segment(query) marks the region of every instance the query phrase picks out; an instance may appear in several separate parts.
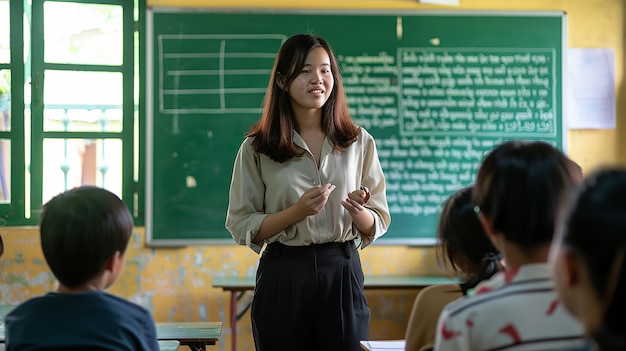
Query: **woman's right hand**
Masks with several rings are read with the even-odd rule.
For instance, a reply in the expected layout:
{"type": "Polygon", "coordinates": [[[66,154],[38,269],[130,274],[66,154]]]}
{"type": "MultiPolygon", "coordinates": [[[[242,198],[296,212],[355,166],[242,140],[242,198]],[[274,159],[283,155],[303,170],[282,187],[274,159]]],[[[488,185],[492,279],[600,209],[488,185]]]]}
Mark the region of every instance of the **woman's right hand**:
{"type": "Polygon", "coordinates": [[[300,198],[296,204],[305,216],[315,215],[315,214],[319,213],[326,203],[330,195],[336,186],[329,183],[308,189],[300,198]]]}

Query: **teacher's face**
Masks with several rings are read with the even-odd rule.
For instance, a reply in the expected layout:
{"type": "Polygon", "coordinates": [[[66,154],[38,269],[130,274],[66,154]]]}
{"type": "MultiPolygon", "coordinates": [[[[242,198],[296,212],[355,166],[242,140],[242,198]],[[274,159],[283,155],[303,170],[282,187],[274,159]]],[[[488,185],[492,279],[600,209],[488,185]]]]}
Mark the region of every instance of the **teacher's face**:
{"type": "Polygon", "coordinates": [[[292,106],[296,114],[300,111],[313,110],[320,109],[326,102],[330,96],[334,85],[334,78],[331,70],[330,59],[328,54],[325,49],[318,47],[311,50],[306,59],[303,68],[288,88],[288,92],[291,99],[292,106]]]}

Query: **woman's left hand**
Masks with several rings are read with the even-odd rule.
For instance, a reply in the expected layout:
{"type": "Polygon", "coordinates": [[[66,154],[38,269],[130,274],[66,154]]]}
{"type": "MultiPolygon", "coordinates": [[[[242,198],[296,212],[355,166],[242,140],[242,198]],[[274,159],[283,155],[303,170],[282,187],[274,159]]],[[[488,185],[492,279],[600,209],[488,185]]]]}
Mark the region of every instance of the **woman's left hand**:
{"type": "Polygon", "coordinates": [[[342,206],[346,209],[352,218],[363,239],[367,242],[371,242],[375,233],[374,230],[374,216],[371,210],[366,209],[365,205],[368,201],[370,197],[370,193],[368,187],[363,186],[358,190],[352,191],[345,200],[341,202],[342,206]]]}
{"type": "Polygon", "coordinates": [[[368,201],[370,197],[370,193],[368,188],[364,186],[360,186],[362,187],[358,190],[352,191],[345,200],[341,202],[342,206],[352,214],[357,213],[364,210],[364,206],[368,201]]]}

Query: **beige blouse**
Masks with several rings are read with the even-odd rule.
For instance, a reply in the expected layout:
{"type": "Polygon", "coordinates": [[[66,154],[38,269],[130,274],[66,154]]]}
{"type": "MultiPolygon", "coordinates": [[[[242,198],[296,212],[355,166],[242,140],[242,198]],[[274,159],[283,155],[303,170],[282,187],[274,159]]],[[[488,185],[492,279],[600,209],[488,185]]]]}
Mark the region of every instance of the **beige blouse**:
{"type": "Polygon", "coordinates": [[[238,244],[248,246],[258,253],[262,247],[253,243],[253,239],[266,215],[283,210],[296,203],[304,192],[312,187],[330,183],[336,186],[325,206],[319,213],[286,228],[264,241],[268,243],[278,241],[289,246],[304,246],[312,243],[343,242],[360,238],[360,233],[353,223],[350,215],[340,203],[351,192],[359,189],[361,185],[368,187],[372,196],[365,206],[374,214],[375,224],[375,233],[373,239],[369,240],[363,235],[362,248],[386,232],[391,220],[386,195],[386,185],[384,175],[379,161],[374,139],[365,129],[361,128],[361,133],[356,141],[342,152],[333,151],[331,144],[327,138],[323,143],[319,169],[305,142],[297,132],[293,132],[294,142],[307,151],[302,157],[295,157],[282,163],[275,162],[266,155],[256,153],[251,143],[251,138],[246,138],[240,147],[234,163],[226,222],[226,227],[238,244]]]}

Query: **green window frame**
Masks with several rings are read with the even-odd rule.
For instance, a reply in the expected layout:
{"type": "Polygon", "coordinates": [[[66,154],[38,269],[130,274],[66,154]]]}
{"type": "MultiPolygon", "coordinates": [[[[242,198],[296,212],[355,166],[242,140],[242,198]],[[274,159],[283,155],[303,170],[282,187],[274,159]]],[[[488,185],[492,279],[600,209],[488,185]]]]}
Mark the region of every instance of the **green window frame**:
{"type": "Polygon", "coordinates": [[[10,130],[0,132],[0,139],[10,140],[10,200],[0,203],[0,225],[14,226],[37,225],[42,204],[45,200],[43,196],[46,173],[44,167],[45,141],[97,140],[103,143],[117,140],[121,141],[121,177],[121,197],[134,215],[136,225],[143,225],[143,167],[139,167],[143,152],[139,140],[144,140],[144,133],[141,129],[142,101],[138,98],[145,89],[144,82],[138,83],[140,48],[137,43],[142,47],[139,29],[142,25],[145,1],[105,0],[32,0],[32,6],[23,0],[9,0],[10,17],[10,63],[0,63],[0,69],[11,69],[11,109],[10,130]],[[44,62],[44,22],[46,14],[44,8],[46,3],[67,3],[120,6],[122,13],[122,64],[100,64],[44,62]],[[121,130],[46,130],[44,126],[44,113],[47,107],[44,100],[45,75],[47,71],[64,72],[76,71],[93,73],[97,72],[121,74],[121,130]],[[28,42],[25,46],[25,25],[30,34],[28,42]],[[30,104],[25,103],[25,94],[30,94],[30,104]],[[25,58],[25,51],[31,54],[25,58]],[[31,87],[28,93],[25,87],[31,87]],[[32,77],[28,82],[27,76],[32,77]]]}

